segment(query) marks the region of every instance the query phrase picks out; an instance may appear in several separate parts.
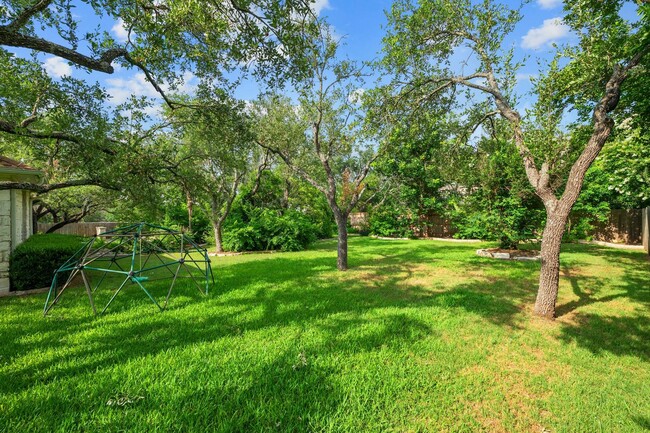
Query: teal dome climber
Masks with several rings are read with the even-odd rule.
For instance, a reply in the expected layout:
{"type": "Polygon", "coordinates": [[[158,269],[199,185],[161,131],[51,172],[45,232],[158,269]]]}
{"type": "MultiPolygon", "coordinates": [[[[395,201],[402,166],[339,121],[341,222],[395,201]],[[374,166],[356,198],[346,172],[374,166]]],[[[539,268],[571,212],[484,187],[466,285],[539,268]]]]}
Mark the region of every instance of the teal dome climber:
{"type": "Polygon", "coordinates": [[[93,312],[97,314],[95,302],[98,291],[110,290],[112,295],[101,311],[102,315],[119,293],[129,284],[142,290],[151,301],[162,311],[166,308],[173,289],[179,279],[189,279],[202,295],[207,295],[210,284],[214,284],[214,276],[207,251],[181,232],[152,224],[142,222],[118,228],[96,235],[62,265],[55,272],[44,307],[44,316],[59,302],[61,296],[68,287],[81,284],[85,287],[93,312]],[[159,302],[147,287],[152,281],[167,280],[170,284],[163,302],[159,302]]]}

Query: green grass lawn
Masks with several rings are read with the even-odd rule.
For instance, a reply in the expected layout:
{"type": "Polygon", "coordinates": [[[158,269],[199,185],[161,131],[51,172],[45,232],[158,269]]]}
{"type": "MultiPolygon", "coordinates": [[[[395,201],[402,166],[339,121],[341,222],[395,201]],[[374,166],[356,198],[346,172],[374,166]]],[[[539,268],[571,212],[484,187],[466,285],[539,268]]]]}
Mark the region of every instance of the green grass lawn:
{"type": "MultiPolygon", "coordinates": [[[[169,309],[161,313],[136,286],[127,286],[104,316],[94,318],[81,287],[70,289],[46,319],[41,316],[45,294],[0,300],[0,431],[130,431],[214,431],[477,432],[629,432],[650,430],[650,263],[643,253],[580,245],[564,246],[558,318],[554,323],[532,317],[539,263],[496,261],[475,256],[477,245],[426,241],[385,241],[366,238],[350,239],[350,272],[335,271],[335,241],[320,242],[307,252],[213,258],[218,286],[205,298],[185,280],[171,297],[169,309]]],[[[152,290],[161,297],[167,286],[161,282],[152,290]]]]}

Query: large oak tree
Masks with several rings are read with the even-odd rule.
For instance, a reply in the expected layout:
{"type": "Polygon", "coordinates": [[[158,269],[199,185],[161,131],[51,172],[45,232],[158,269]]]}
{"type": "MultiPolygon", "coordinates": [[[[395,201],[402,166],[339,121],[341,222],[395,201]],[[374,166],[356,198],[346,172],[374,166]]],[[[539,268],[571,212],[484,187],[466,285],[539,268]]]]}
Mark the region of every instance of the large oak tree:
{"type": "MultiPolygon", "coordinates": [[[[529,182],[545,205],[547,218],[542,238],[541,267],[535,314],[549,318],[554,317],[559,281],[559,259],[561,242],[568,216],[579,195],[586,172],[603,147],[614,127],[613,113],[625,91],[626,81],[633,81],[644,74],[650,49],[647,18],[630,23],[620,16],[622,1],[595,2],[583,0],[566,0],[564,22],[569,25],[578,41],[576,45],[561,50],[535,86],[537,102],[529,117],[523,112],[513,91],[518,66],[511,51],[503,48],[503,38],[512,32],[520,18],[520,10],[512,10],[502,3],[486,0],[481,2],[440,0],[397,0],[389,14],[389,31],[384,40],[384,65],[393,76],[391,90],[398,105],[406,104],[415,110],[451,97],[466,104],[478,101],[481,109],[490,106],[481,120],[498,114],[510,123],[512,142],[519,154],[529,182]],[[562,128],[565,112],[573,109],[579,114],[570,132],[562,128]],[[461,50],[471,54],[466,61],[458,61],[461,50]],[[456,91],[465,89],[462,97],[456,91]]],[[[649,6],[639,5],[639,11],[649,6]]]]}

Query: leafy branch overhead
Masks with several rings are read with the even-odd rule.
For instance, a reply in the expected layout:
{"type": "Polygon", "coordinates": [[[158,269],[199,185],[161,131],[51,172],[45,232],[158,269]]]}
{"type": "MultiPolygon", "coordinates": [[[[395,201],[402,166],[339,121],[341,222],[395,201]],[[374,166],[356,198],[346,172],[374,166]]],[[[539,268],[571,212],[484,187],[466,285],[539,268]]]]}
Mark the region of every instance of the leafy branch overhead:
{"type": "Polygon", "coordinates": [[[167,96],[163,83],[173,90],[182,82],[184,72],[190,70],[201,79],[202,85],[210,87],[216,78],[222,83],[226,80],[221,72],[241,68],[253,71],[257,78],[266,79],[275,83],[303,72],[305,64],[292,64],[286,60],[308,46],[319,25],[312,11],[310,2],[303,0],[290,0],[281,4],[270,0],[247,1],[231,0],[223,2],[207,0],[181,3],[129,2],[106,0],[95,1],[91,5],[99,18],[118,20],[125,26],[128,36],[125,42],[117,41],[99,29],[92,33],[81,35],[78,30],[78,22],[72,13],[73,3],[62,5],[52,0],[38,0],[32,3],[13,0],[1,9],[4,13],[0,20],[0,46],[25,48],[63,58],[80,67],[109,74],[115,73],[114,62],[140,69],[150,83],[171,108],[183,105],[167,96]],[[51,33],[39,32],[39,28],[52,28],[63,41],[59,43],[54,41],[51,33]],[[86,46],[79,46],[82,40],[86,46]]]}

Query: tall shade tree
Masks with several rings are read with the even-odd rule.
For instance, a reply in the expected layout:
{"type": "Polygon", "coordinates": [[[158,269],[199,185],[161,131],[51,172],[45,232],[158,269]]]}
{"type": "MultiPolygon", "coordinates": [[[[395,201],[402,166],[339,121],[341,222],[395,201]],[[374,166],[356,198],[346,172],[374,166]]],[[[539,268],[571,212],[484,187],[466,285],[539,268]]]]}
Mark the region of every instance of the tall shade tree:
{"type": "MultiPolygon", "coordinates": [[[[534,309],[535,314],[549,318],[554,318],[559,281],[559,261],[561,242],[568,216],[579,195],[586,172],[599,153],[614,128],[613,114],[625,89],[626,81],[634,81],[644,73],[650,48],[647,18],[630,23],[621,17],[622,1],[597,2],[582,0],[566,0],[564,21],[572,29],[578,40],[578,45],[561,50],[535,88],[538,98],[530,117],[525,118],[517,107],[517,99],[513,92],[517,65],[512,52],[501,48],[504,36],[511,32],[520,18],[520,11],[510,9],[502,3],[485,0],[481,2],[440,0],[397,0],[388,15],[390,28],[384,40],[384,64],[393,75],[392,91],[399,104],[408,104],[416,110],[433,100],[451,98],[459,88],[466,91],[465,102],[484,96],[482,107],[492,106],[486,111],[485,117],[500,115],[508,121],[512,130],[512,139],[524,166],[528,180],[544,204],[547,217],[542,237],[541,268],[538,293],[534,309]],[[563,113],[573,108],[579,113],[572,138],[562,131],[563,113]],[[455,57],[461,49],[473,53],[469,62],[458,62],[455,57]]],[[[649,5],[639,3],[638,9],[647,9],[649,5]]]]}
{"type": "Polygon", "coordinates": [[[309,55],[313,70],[313,76],[305,80],[299,88],[299,106],[293,106],[287,98],[272,97],[263,102],[257,140],[260,146],[278,155],[292,171],[319,191],[325,196],[336,221],[338,236],[337,268],[345,271],[348,267],[347,218],[358,202],[366,187],[364,181],[376,156],[376,152],[368,140],[362,121],[362,104],[361,71],[350,62],[337,60],[337,44],[329,35],[325,35],[318,49],[309,55]]]}
{"type": "Polygon", "coordinates": [[[223,253],[222,228],[242,183],[253,170],[257,160],[255,153],[256,147],[251,130],[249,117],[245,114],[243,104],[224,99],[219,106],[212,104],[212,109],[192,110],[175,110],[170,115],[174,127],[177,152],[175,159],[178,163],[178,168],[172,171],[189,198],[188,203],[198,204],[210,221],[214,233],[215,243],[215,252],[223,253]]]}

